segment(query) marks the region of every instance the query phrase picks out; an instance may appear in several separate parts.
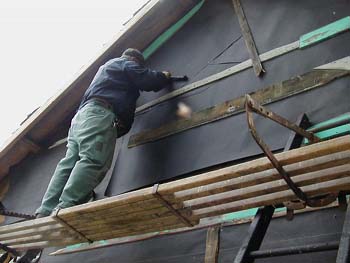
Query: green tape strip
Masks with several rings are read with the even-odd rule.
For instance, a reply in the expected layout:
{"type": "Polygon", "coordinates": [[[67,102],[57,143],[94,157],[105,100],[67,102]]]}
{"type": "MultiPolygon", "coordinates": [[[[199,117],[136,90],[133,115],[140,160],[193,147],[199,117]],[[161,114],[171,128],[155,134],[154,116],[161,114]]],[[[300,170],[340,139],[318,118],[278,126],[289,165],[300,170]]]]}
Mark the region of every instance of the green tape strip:
{"type": "Polygon", "coordinates": [[[299,42],[299,46],[300,48],[304,48],[311,45],[319,42],[329,38],[339,33],[346,31],[350,29],[350,16],[343,18],[325,26],[311,32],[303,35],[300,38],[299,42]]]}
{"type": "Polygon", "coordinates": [[[203,5],[205,1],[206,0],[203,0],[194,7],[182,18],[163,33],[155,40],[153,41],[151,45],[146,48],[143,52],[145,59],[149,58],[156,50],[175,34],[184,24],[194,16],[203,5]]]}
{"type": "MultiPolygon", "coordinates": [[[[340,126],[332,128],[322,131],[316,133],[317,136],[321,139],[330,139],[335,137],[342,136],[348,134],[350,134],[350,124],[345,124],[340,126]]],[[[317,128],[321,128],[324,126],[326,126],[335,122],[346,120],[350,120],[350,113],[346,113],[339,116],[323,122],[317,124],[309,128],[310,129],[317,128]]],[[[303,144],[307,144],[309,143],[308,139],[304,138],[303,143],[303,144]]]]}

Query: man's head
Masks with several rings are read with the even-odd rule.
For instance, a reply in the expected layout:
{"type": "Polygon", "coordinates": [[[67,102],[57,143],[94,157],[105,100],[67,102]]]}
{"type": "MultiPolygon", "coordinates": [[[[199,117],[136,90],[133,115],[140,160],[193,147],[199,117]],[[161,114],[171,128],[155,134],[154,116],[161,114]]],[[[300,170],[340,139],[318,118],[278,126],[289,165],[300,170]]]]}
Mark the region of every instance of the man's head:
{"type": "Polygon", "coordinates": [[[145,60],[143,55],[139,50],[132,48],[128,48],[123,52],[122,57],[125,57],[130,58],[135,61],[141,65],[143,65],[145,64],[145,60]]]}

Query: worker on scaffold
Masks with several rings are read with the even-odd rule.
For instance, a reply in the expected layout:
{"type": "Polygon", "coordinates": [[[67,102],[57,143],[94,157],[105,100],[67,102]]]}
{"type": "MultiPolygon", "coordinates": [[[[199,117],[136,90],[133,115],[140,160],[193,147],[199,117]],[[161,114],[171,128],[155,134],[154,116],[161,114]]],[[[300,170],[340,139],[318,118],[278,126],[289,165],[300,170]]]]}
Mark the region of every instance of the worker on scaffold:
{"type": "MultiPolygon", "coordinates": [[[[100,67],[98,71],[84,95],[78,110],[72,120],[68,135],[66,155],[58,164],[43,198],[41,205],[36,211],[36,218],[48,216],[55,211],[85,203],[93,198],[93,189],[102,181],[112,162],[116,138],[124,135],[129,131],[133,123],[137,100],[140,95],[140,91],[158,91],[171,83],[171,76],[169,72],[158,72],[145,67],[145,59],[140,51],[129,48],[123,52],[121,57],[112,59],[100,67]]],[[[16,263],[29,263],[38,262],[38,256],[42,250],[28,250],[16,263]]]]}

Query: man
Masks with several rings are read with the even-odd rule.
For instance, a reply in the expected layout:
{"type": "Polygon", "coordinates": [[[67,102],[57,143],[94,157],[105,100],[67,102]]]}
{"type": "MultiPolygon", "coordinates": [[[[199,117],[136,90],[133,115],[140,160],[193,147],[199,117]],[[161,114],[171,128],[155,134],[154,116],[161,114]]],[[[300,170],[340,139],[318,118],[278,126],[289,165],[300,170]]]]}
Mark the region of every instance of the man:
{"type": "MultiPolygon", "coordinates": [[[[55,210],[70,207],[84,203],[91,199],[94,188],[101,182],[110,166],[113,156],[116,138],[126,134],[130,129],[133,123],[137,100],[140,95],[140,91],[158,91],[170,84],[171,80],[170,72],[157,72],[144,67],[144,57],[139,50],[128,48],[121,57],[110,60],[100,68],[84,95],[78,111],[72,120],[67,139],[67,151],[65,156],[58,164],[44,196],[41,205],[36,212],[36,218],[50,215],[55,210]]],[[[31,262],[40,250],[30,250],[19,259],[18,263],[31,262]]]]}

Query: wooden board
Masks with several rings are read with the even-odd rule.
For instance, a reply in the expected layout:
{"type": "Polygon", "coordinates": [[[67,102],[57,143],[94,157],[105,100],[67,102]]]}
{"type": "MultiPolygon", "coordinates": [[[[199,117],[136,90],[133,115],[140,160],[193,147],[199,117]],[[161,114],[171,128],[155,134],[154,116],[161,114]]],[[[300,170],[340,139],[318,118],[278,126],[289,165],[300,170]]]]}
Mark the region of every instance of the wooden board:
{"type": "MultiPolygon", "coordinates": [[[[304,74],[266,87],[250,94],[259,104],[263,105],[284,99],[288,97],[320,87],[321,87],[336,79],[350,75],[350,57],[346,57],[325,65],[324,65],[304,74]]],[[[128,147],[133,147],[158,140],[196,127],[238,114],[244,111],[245,95],[229,100],[209,108],[193,113],[190,119],[179,119],[168,123],[156,128],[140,132],[131,136],[129,140],[128,147]]]]}
{"type": "MultiPolygon", "coordinates": [[[[61,210],[58,214],[59,220],[52,216],[0,227],[0,242],[17,249],[23,249],[80,243],[88,239],[94,241],[145,234],[149,233],[186,227],[183,221],[158,199],[154,196],[153,187],[144,189],[97,201],[61,210]]],[[[273,169],[267,158],[261,158],[251,161],[164,184],[159,185],[158,192],[180,215],[195,225],[199,223],[200,219],[259,206],[277,204],[296,199],[295,195],[273,169]]],[[[277,154],[276,157],[291,175],[293,180],[309,195],[316,195],[345,190],[350,190],[350,136],[342,137],[277,154]]]]}
{"type": "Polygon", "coordinates": [[[241,28],[242,34],[251,59],[252,61],[254,71],[256,75],[256,76],[260,76],[263,72],[265,72],[261,63],[259,55],[254,41],[253,36],[251,31],[242,6],[240,0],[232,0],[235,11],[236,14],[241,28]]]}

